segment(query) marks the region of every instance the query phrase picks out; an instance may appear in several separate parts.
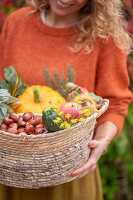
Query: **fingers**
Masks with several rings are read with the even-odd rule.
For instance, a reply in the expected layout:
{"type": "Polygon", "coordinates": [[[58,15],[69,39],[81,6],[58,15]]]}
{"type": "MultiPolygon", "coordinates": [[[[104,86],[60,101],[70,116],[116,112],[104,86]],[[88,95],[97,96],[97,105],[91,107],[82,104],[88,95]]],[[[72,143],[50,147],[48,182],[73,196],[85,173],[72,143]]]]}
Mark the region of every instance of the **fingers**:
{"type": "Polygon", "coordinates": [[[96,162],[89,159],[87,163],[86,163],[81,167],[76,170],[72,173],[72,176],[74,176],[78,174],[84,173],[88,172],[87,173],[93,170],[94,167],[94,170],[96,166],[96,162]]]}
{"type": "Polygon", "coordinates": [[[96,165],[98,161],[101,156],[106,150],[107,146],[108,146],[106,140],[91,140],[88,145],[92,148],[91,153],[91,154],[88,161],[81,167],[76,170],[72,173],[72,176],[79,175],[78,177],[81,178],[87,174],[88,172],[92,172],[96,167],[96,165]]]}
{"type": "Polygon", "coordinates": [[[92,148],[96,147],[98,145],[98,141],[96,140],[92,140],[89,142],[89,146],[92,148]]]}
{"type": "Polygon", "coordinates": [[[81,178],[88,174],[90,172],[92,172],[96,169],[96,165],[93,165],[91,168],[79,174],[78,178],[81,178]]]}
{"type": "Polygon", "coordinates": [[[105,137],[103,140],[91,140],[88,145],[92,148],[97,147],[98,147],[98,145],[102,144],[100,143],[105,143],[103,149],[102,153],[101,154],[105,153],[107,149],[108,143],[109,145],[108,139],[107,141],[105,137]]]}

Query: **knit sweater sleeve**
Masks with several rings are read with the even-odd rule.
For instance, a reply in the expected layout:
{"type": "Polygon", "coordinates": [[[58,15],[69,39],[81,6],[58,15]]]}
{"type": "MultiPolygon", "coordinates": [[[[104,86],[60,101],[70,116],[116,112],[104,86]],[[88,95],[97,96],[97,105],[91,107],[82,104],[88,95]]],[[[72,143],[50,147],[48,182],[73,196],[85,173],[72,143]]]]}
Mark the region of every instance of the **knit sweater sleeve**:
{"type": "Polygon", "coordinates": [[[105,43],[101,42],[101,46],[99,55],[99,59],[97,67],[96,82],[96,89],[95,93],[105,98],[109,99],[110,103],[109,107],[105,113],[98,119],[98,121],[97,125],[98,125],[106,121],[110,121],[114,123],[117,126],[118,130],[118,135],[122,129],[125,117],[127,114],[128,108],[128,104],[133,101],[133,94],[129,90],[128,88],[129,84],[129,80],[126,63],[126,57],[125,53],[116,46],[112,39],[109,39],[107,43],[105,43]]]}

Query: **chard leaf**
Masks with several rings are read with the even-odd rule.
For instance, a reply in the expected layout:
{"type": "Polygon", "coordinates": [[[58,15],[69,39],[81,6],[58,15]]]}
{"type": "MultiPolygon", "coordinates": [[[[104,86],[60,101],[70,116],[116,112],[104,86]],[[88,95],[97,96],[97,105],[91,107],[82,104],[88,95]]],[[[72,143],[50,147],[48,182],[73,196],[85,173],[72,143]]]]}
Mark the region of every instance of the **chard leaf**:
{"type": "Polygon", "coordinates": [[[97,102],[101,101],[103,98],[102,97],[97,95],[93,93],[90,93],[89,91],[89,95],[94,98],[97,102]]]}
{"type": "Polygon", "coordinates": [[[4,69],[4,75],[6,80],[8,84],[8,89],[11,95],[15,97],[17,97],[21,95],[28,86],[23,82],[19,74],[13,66],[11,66],[4,69]]]}

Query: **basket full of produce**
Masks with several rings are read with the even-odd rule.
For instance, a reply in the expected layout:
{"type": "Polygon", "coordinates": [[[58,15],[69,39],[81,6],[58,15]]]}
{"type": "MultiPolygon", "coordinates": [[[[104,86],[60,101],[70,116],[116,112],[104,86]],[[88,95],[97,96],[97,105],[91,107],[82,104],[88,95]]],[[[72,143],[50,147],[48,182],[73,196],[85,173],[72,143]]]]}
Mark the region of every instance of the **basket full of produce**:
{"type": "Polygon", "coordinates": [[[0,129],[0,183],[10,186],[22,188],[38,188],[52,186],[68,182],[75,179],[71,174],[75,170],[85,163],[88,159],[90,153],[90,149],[88,145],[89,142],[93,136],[95,126],[98,117],[104,113],[108,107],[109,101],[89,92],[85,89],[71,82],[65,83],[63,92],[67,94],[65,98],[57,91],[48,86],[43,86],[37,85],[27,86],[22,81],[20,77],[16,72],[14,68],[11,67],[5,70],[5,78],[8,77],[5,81],[1,82],[0,97],[0,122],[1,120],[0,129]],[[13,71],[10,74],[17,74],[16,80],[11,77],[12,83],[10,85],[9,74],[9,70],[13,71]],[[12,94],[17,94],[16,96],[12,94]]]}

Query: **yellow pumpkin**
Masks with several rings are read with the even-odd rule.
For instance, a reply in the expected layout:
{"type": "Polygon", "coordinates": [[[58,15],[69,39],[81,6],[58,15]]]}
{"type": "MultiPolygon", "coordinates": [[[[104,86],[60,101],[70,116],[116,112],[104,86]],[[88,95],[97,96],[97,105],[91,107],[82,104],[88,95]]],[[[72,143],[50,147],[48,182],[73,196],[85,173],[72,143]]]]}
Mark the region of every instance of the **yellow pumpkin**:
{"type": "Polygon", "coordinates": [[[66,101],[58,92],[47,86],[33,85],[27,88],[26,88],[22,95],[21,94],[18,98],[22,104],[13,105],[13,109],[15,113],[21,113],[30,112],[37,113],[41,114],[44,109],[45,108],[49,108],[53,106],[59,108],[61,104],[65,103],[66,101]]]}

